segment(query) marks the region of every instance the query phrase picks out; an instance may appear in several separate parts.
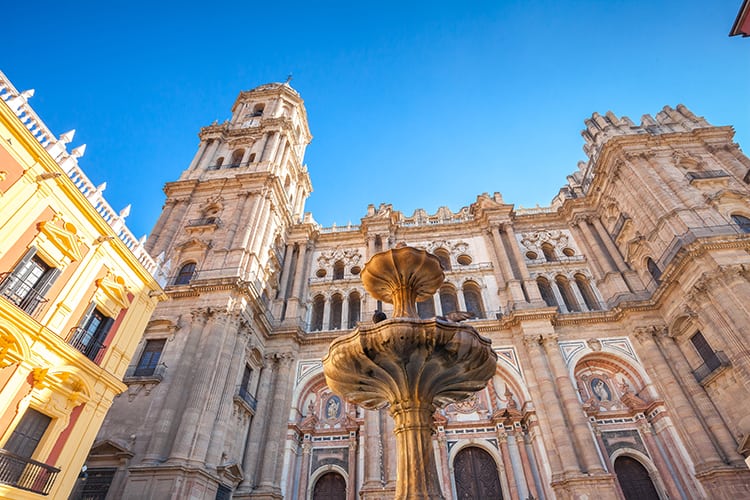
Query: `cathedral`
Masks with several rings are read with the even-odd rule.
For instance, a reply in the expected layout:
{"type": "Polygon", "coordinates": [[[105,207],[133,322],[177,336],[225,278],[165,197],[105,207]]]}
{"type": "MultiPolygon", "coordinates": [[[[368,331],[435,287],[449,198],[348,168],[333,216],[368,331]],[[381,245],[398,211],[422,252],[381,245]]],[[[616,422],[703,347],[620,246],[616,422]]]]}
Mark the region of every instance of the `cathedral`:
{"type": "Polygon", "coordinates": [[[408,215],[389,204],[370,205],[357,225],[321,227],[304,208],[313,187],[303,154],[312,137],[302,97],[287,83],[271,83],[239,94],[228,121],[201,128],[199,150],[177,180],[166,184],[164,208],[145,246],[161,267],[166,300],[158,303],[124,378],[127,389],[115,399],[87,459],[74,499],[327,499],[393,499],[396,475],[395,437],[388,410],[363,410],[333,393],[326,385],[321,362],[332,341],[382,312],[389,318],[393,309],[367,295],[358,273],[374,254],[403,243],[429,251],[439,258],[447,279],[432,298],[417,304],[422,319],[465,310],[468,324],[490,340],[498,358],[494,376],[480,393],[435,411],[432,442],[444,499],[734,499],[750,497],[750,361],[750,162],[734,141],[731,126],[714,126],[682,105],[642,117],[640,124],[610,112],[585,119],[583,135],[586,157],[548,206],[525,210],[504,202],[500,193],[483,193],[456,212],[441,207],[434,215],[420,209],[408,215]]]}

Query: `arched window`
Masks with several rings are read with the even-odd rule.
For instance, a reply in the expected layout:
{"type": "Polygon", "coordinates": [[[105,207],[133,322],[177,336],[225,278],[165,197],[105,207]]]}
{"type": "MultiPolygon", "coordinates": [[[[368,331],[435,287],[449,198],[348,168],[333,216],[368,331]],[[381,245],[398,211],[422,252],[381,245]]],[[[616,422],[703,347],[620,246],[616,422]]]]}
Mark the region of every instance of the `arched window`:
{"type": "Polygon", "coordinates": [[[256,104],[254,108],[253,109],[252,116],[254,117],[258,117],[263,115],[264,109],[264,104],[256,104]]]}
{"type": "Polygon", "coordinates": [[[550,283],[546,278],[542,277],[537,277],[537,284],[541,295],[547,306],[554,307],[558,305],[556,301],[555,296],[550,283]]]}
{"type": "Polygon", "coordinates": [[[244,155],[245,151],[244,149],[236,149],[232,154],[231,161],[229,166],[232,167],[236,167],[240,166],[242,159],[244,155]]]}
{"type": "Polygon", "coordinates": [[[355,291],[351,292],[348,298],[348,328],[350,329],[355,327],[360,320],[361,302],[361,295],[355,291]]]}
{"type": "Polygon", "coordinates": [[[545,258],[546,262],[553,262],[558,260],[554,248],[551,244],[547,243],[542,243],[541,249],[545,258]]]}
{"type": "Polygon", "coordinates": [[[224,157],[219,157],[216,161],[215,166],[218,167],[222,166],[224,161],[224,157]]]}
{"type": "Polygon", "coordinates": [[[750,233],[750,219],[744,216],[736,214],[732,214],[731,218],[734,224],[737,225],[741,232],[746,233],[750,233]]]}
{"type": "Polygon", "coordinates": [[[331,304],[329,326],[329,330],[336,330],[341,329],[342,321],[342,312],[343,298],[341,294],[335,293],[331,298],[331,304]]]}
{"type": "Polygon", "coordinates": [[[646,262],[647,268],[653,279],[657,285],[661,283],[661,271],[658,266],[653,260],[653,259],[649,257],[646,262]]]}
{"type": "Polygon", "coordinates": [[[317,295],[313,300],[313,304],[311,322],[311,331],[321,331],[323,328],[323,320],[325,304],[325,299],[323,295],[317,295]]]}
{"type": "Polygon", "coordinates": [[[451,266],[450,255],[447,250],[441,248],[434,251],[434,255],[439,259],[442,269],[449,272],[452,268],[451,266]]]}
{"type": "Polygon", "coordinates": [[[583,274],[579,273],[574,276],[576,284],[583,298],[587,308],[592,311],[601,309],[599,303],[587,278],[583,274]]]}
{"type": "Polygon", "coordinates": [[[344,278],[344,274],[345,268],[343,261],[339,260],[334,263],[333,272],[333,279],[336,280],[340,280],[344,278]]]}
{"type": "Polygon", "coordinates": [[[255,162],[256,157],[256,153],[251,153],[248,159],[248,163],[251,163],[255,162]]]}
{"type": "Polygon", "coordinates": [[[484,314],[481,293],[479,286],[475,283],[471,282],[466,282],[463,287],[463,294],[467,312],[473,313],[475,318],[484,318],[484,314]]]}
{"type": "Polygon", "coordinates": [[[374,245],[374,249],[376,253],[381,252],[383,247],[382,240],[381,236],[377,235],[375,238],[374,245]]]}
{"type": "Polygon", "coordinates": [[[436,317],[435,309],[435,305],[434,296],[433,296],[425,300],[416,303],[417,309],[418,314],[421,319],[428,319],[436,317]]]}
{"type": "Polygon", "coordinates": [[[616,476],[626,500],[659,500],[659,495],[650,477],[648,470],[637,460],[628,456],[622,455],[615,459],[614,466],[616,476]]]}
{"type": "Polygon", "coordinates": [[[441,305],[442,313],[444,315],[458,310],[458,302],[455,289],[451,285],[446,285],[440,288],[439,293],[441,305]]]}
{"type": "Polygon", "coordinates": [[[184,285],[189,283],[192,278],[195,271],[196,266],[196,262],[188,262],[183,265],[180,269],[178,273],[175,278],[174,285],[184,285]]]}
{"type": "Polygon", "coordinates": [[[555,280],[568,312],[577,312],[581,310],[571,288],[569,282],[567,278],[561,275],[558,275],[555,280]]]}

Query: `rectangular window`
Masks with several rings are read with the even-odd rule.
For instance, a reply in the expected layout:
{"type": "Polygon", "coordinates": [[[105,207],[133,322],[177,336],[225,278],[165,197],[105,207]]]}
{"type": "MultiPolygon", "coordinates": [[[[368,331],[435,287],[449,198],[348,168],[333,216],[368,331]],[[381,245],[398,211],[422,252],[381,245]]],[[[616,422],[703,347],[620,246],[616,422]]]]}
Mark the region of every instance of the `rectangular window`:
{"type": "Polygon", "coordinates": [[[223,485],[219,485],[215,499],[216,500],[229,500],[231,499],[232,491],[231,489],[223,485]]]}
{"type": "Polygon", "coordinates": [[[144,348],[133,375],[136,376],[150,376],[154,374],[158,365],[160,358],[166,342],[166,339],[156,339],[154,340],[147,340],[144,348]]]}
{"type": "Polygon", "coordinates": [[[96,361],[99,354],[104,347],[104,342],[115,320],[109,317],[96,308],[95,304],[91,304],[79,327],[75,328],[70,340],[70,344],[93,361],[96,361]]]}
{"type": "Polygon", "coordinates": [[[10,452],[21,457],[30,459],[33,455],[37,447],[48,427],[52,419],[48,416],[41,413],[29,407],[24,414],[5,445],[5,449],[10,452]]]}
{"type": "Polygon", "coordinates": [[[0,293],[24,311],[30,314],[34,314],[40,304],[46,302],[45,296],[60,273],[59,269],[47,265],[36,253],[36,248],[32,247],[17,264],[12,272],[6,274],[0,284],[0,293]]]}
{"type": "Polygon", "coordinates": [[[716,354],[700,331],[698,331],[689,339],[702,359],[709,372],[713,371],[721,366],[721,362],[716,354]]]}
{"type": "Polygon", "coordinates": [[[81,481],[82,486],[79,486],[79,490],[73,493],[71,497],[76,500],[105,500],[110,487],[116,472],[116,468],[98,468],[96,469],[88,469],[86,472],[85,481],[81,481]]]}

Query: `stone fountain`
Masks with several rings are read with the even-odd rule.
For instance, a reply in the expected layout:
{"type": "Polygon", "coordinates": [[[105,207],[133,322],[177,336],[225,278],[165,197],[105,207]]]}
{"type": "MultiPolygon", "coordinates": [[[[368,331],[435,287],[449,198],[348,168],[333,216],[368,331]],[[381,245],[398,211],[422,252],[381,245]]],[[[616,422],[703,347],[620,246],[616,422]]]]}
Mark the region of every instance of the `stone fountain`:
{"type": "Polygon", "coordinates": [[[484,387],[495,372],[497,357],[489,341],[470,326],[436,318],[419,320],[415,302],[431,298],[444,281],[444,275],[437,257],[422,250],[405,246],[376,254],[365,265],[361,273],[362,284],[372,297],[394,305],[393,318],[374,324],[362,324],[350,334],[336,339],[323,360],[323,366],[328,386],[340,396],[367,409],[378,409],[389,405],[391,414],[394,419],[397,448],[397,470],[396,499],[443,499],[431,439],[434,412],[437,408],[465,399],[484,387]]]}

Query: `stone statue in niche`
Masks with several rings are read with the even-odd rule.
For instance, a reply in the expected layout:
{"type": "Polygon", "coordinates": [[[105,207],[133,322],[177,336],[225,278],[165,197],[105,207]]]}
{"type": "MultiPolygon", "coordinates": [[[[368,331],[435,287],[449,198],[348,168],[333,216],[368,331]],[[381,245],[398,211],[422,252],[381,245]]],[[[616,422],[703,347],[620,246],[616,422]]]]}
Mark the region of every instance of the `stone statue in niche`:
{"type": "Polygon", "coordinates": [[[338,396],[333,396],[329,398],[326,407],[326,417],[329,419],[335,419],[339,418],[341,409],[341,404],[340,400],[338,396]]]}
{"type": "Polygon", "coordinates": [[[602,379],[596,377],[591,380],[591,387],[594,394],[599,401],[611,401],[612,399],[611,392],[608,386],[602,379]]]}

